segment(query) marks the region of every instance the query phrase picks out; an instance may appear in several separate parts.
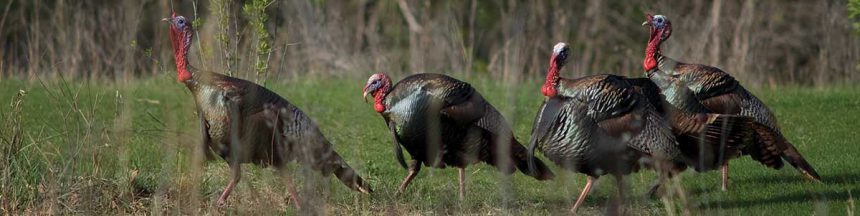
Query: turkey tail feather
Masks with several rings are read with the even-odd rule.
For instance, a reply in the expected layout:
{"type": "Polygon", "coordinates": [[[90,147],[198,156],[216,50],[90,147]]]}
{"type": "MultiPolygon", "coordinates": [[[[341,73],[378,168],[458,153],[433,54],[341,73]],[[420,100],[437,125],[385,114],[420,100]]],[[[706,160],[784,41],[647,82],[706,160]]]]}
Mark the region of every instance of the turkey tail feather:
{"type": "Polygon", "coordinates": [[[780,148],[777,143],[779,143],[780,136],[775,133],[767,126],[756,122],[752,125],[755,131],[755,138],[749,147],[748,145],[744,151],[750,155],[755,160],[769,167],[776,169],[781,169],[784,165],[782,159],[780,159],[780,148]]]}
{"type": "Polygon", "coordinates": [[[551,126],[555,123],[555,119],[557,118],[561,108],[561,99],[553,97],[546,100],[539,109],[530,138],[527,157],[528,165],[528,170],[537,170],[537,159],[534,153],[539,139],[543,139],[549,131],[551,126]]]}
{"type": "Polygon", "coordinates": [[[393,149],[396,159],[403,169],[408,169],[407,165],[406,164],[397,134],[394,123],[386,121],[392,136],[393,149]]]}
{"type": "Polygon", "coordinates": [[[753,137],[753,131],[751,125],[754,119],[744,116],[713,114],[706,115],[690,115],[681,120],[676,119],[676,129],[687,131],[678,139],[682,143],[681,150],[691,159],[694,164],[694,168],[698,171],[704,171],[714,169],[720,166],[724,160],[728,160],[731,156],[739,154],[738,150],[743,149],[745,144],[750,143],[753,137]]]}
{"type": "Polygon", "coordinates": [[[527,160],[528,170],[536,170],[537,168],[536,161],[537,159],[534,154],[536,146],[534,138],[531,138],[531,140],[527,150],[527,160]]]}
{"type": "Polygon", "coordinates": [[[304,154],[304,156],[299,155],[298,159],[305,164],[309,165],[313,169],[321,172],[323,176],[327,176],[333,173],[343,184],[351,189],[364,193],[369,193],[373,191],[368,184],[355,172],[339,154],[330,148],[331,145],[327,141],[323,141],[324,145],[329,147],[317,149],[314,154],[304,154]],[[310,158],[306,156],[311,156],[310,158]]]}
{"type": "Polygon", "coordinates": [[[531,176],[538,180],[549,180],[554,179],[555,175],[544,163],[533,156],[533,147],[528,150],[521,144],[515,140],[511,140],[511,149],[512,159],[516,165],[519,170],[526,175],[531,176]]]}
{"type": "Polygon", "coordinates": [[[725,144],[725,146],[736,148],[738,147],[742,147],[743,144],[748,143],[752,140],[753,131],[750,125],[755,121],[751,118],[743,116],[725,115],[710,115],[709,117],[714,118],[714,120],[708,123],[704,131],[704,137],[712,142],[716,142],[718,144],[725,144]]]}
{"type": "MultiPolygon", "coordinates": [[[[778,155],[794,167],[807,178],[820,183],[820,177],[815,170],[797,150],[794,146],[790,143],[781,135],[777,133],[765,125],[759,123],[755,123],[754,126],[757,136],[756,136],[758,144],[764,146],[773,153],[770,154],[774,155],[778,155]]],[[[777,160],[781,162],[780,158],[776,158],[777,160]]]]}
{"type": "Polygon", "coordinates": [[[821,182],[821,178],[815,170],[805,159],[797,150],[793,145],[784,139],[779,143],[783,149],[782,154],[782,158],[789,162],[793,166],[805,176],[805,177],[817,182],[821,182]]]}
{"type": "Polygon", "coordinates": [[[360,192],[369,194],[373,191],[370,186],[350,167],[346,163],[336,152],[332,152],[333,155],[329,164],[334,167],[333,173],[343,184],[352,189],[360,192]]]}
{"type": "Polygon", "coordinates": [[[282,149],[278,150],[283,154],[295,159],[300,163],[313,169],[320,172],[324,177],[334,173],[341,182],[351,189],[364,193],[371,193],[372,189],[347,163],[333,148],[331,143],[325,138],[313,122],[298,110],[289,111],[283,108],[279,110],[272,106],[266,106],[266,113],[269,118],[277,120],[277,123],[269,122],[271,125],[279,128],[280,139],[275,139],[279,142],[282,149]]]}

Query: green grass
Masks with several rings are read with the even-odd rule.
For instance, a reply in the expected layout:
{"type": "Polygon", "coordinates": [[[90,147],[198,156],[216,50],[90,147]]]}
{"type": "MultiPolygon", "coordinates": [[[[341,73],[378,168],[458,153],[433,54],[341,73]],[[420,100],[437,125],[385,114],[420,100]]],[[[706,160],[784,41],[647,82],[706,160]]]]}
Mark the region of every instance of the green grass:
{"type": "MultiPolygon", "coordinates": [[[[1,155],[0,171],[0,213],[146,213],[157,212],[173,214],[218,213],[300,213],[289,204],[285,185],[271,170],[244,165],[244,178],[231,197],[227,208],[215,208],[214,199],[228,180],[228,167],[220,159],[209,163],[201,169],[192,153],[199,139],[193,104],[188,91],[168,75],[124,85],[93,82],[69,84],[61,82],[31,83],[16,81],[0,81],[2,144],[7,145],[12,125],[6,123],[12,114],[9,105],[18,89],[27,90],[21,112],[23,137],[15,154],[1,155]]],[[[395,198],[394,193],[405,172],[393,159],[389,135],[380,117],[359,97],[364,78],[338,78],[334,80],[315,79],[286,81],[269,87],[296,105],[315,120],[338,151],[376,189],[373,195],[363,195],[350,191],[332,178],[321,179],[296,165],[290,166],[290,174],[296,177],[305,207],[300,211],[320,211],[331,214],[377,215],[383,212],[398,214],[565,214],[584,183],[584,176],[553,168],[560,177],[553,181],[540,182],[520,174],[505,178],[491,166],[481,164],[467,168],[467,198],[464,203],[457,200],[456,169],[424,169],[405,194],[395,198]]],[[[627,210],[635,214],[655,214],[680,213],[776,215],[849,214],[856,210],[853,197],[860,193],[860,145],[859,125],[860,87],[840,87],[823,89],[791,88],[753,90],[777,115],[784,132],[823,177],[824,185],[806,181],[790,166],[780,170],[767,169],[748,157],[732,161],[730,192],[719,192],[719,172],[695,173],[689,170],[679,177],[684,196],[661,200],[646,199],[643,194],[654,178],[653,171],[644,171],[625,177],[628,187],[627,210]]],[[[470,82],[511,121],[520,141],[528,138],[533,116],[542,99],[538,92],[539,81],[523,85],[486,79],[464,79],[470,82]]],[[[600,179],[580,213],[595,214],[604,210],[615,190],[612,176],[600,179]]]]}

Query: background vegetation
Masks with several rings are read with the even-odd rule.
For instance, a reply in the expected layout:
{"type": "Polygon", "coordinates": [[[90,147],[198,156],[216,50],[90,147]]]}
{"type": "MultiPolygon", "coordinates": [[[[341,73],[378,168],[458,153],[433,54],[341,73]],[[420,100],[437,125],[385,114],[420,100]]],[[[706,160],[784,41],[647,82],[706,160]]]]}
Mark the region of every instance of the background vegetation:
{"type": "Polygon", "coordinates": [[[574,48],[571,71],[576,75],[603,73],[640,75],[647,32],[641,25],[645,13],[666,14],[673,20],[674,33],[666,47],[666,53],[681,60],[718,66],[741,78],[745,84],[774,86],[779,84],[820,85],[835,83],[854,83],[860,80],[856,61],[860,55],[860,42],[854,34],[847,1],[761,1],[616,1],[594,0],[568,1],[546,0],[528,1],[496,0],[436,1],[402,0],[311,1],[303,0],[188,1],[148,0],[137,1],[7,0],[0,3],[0,71],[6,77],[13,76],[26,78],[63,76],[78,79],[100,78],[126,81],[132,78],[167,72],[158,66],[171,61],[165,24],[159,21],[174,9],[180,14],[196,19],[199,43],[192,52],[197,66],[249,78],[269,73],[278,78],[292,78],[309,74],[334,75],[365,75],[371,72],[384,71],[392,73],[453,72],[493,76],[516,80],[541,77],[552,45],[559,41],[569,42],[574,48]]]}
{"type": "MultiPolygon", "coordinates": [[[[571,1],[546,0],[524,1],[502,0],[429,1],[409,0],[303,1],[299,0],[193,1],[147,0],[136,1],[0,0],[0,215],[28,213],[108,214],[297,213],[360,214],[565,214],[584,183],[584,177],[553,168],[561,177],[556,181],[539,182],[520,174],[504,177],[488,165],[469,167],[466,202],[457,201],[456,169],[424,169],[404,196],[392,195],[405,172],[392,159],[388,134],[378,115],[358,98],[359,89],[371,72],[389,72],[396,80],[417,72],[448,73],[471,83],[509,119],[519,140],[526,140],[540,97],[535,96],[553,44],[562,40],[573,45],[572,64],[562,72],[566,78],[601,73],[641,76],[641,61],[648,32],[641,25],[645,13],[664,14],[673,19],[673,35],[665,48],[666,54],[683,61],[712,64],[730,72],[774,110],[785,133],[823,176],[824,185],[803,181],[793,169],[769,170],[747,158],[732,162],[732,190],[720,193],[717,173],[684,173],[674,187],[684,195],[655,200],[642,197],[654,176],[649,170],[628,176],[627,211],[636,214],[690,214],[853,215],[856,210],[854,196],[860,192],[860,164],[854,155],[860,154],[860,117],[855,110],[860,107],[858,18],[859,0],[813,1],[678,1],[672,2],[597,0],[571,1]],[[245,165],[245,176],[225,209],[213,206],[219,192],[229,179],[226,163],[216,161],[203,165],[193,152],[199,140],[191,95],[176,81],[166,23],[159,21],[173,10],[193,19],[197,32],[190,62],[195,66],[260,82],[291,101],[316,121],[335,147],[377,190],[373,195],[355,194],[331,179],[317,176],[299,166],[290,166],[307,207],[296,211],[288,201],[285,185],[269,170],[245,165]]],[[[613,207],[614,184],[611,176],[600,180],[582,213],[596,214],[613,207]]]]}

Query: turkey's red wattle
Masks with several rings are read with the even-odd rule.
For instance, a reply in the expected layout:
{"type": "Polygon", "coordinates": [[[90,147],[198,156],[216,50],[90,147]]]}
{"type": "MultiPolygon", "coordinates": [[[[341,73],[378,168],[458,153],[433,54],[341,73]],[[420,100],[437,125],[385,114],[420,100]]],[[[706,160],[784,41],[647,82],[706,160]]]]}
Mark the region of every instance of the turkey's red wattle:
{"type": "Polygon", "coordinates": [[[177,29],[171,24],[169,31],[170,37],[174,52],[174,57],[176,62],[177,74],[177,82],[184,82],[192,78],[192,73],[187,69],[188,65],[188,61],[187,56],[190,45],[185,43],[190,43],[190,37],[192,37],[192,33],[183,31],[177,29]]]}
{"type": "Polygon", "coordinates": [[[551,97],[556,95],[557,91],[556,87],[558,83],[560,67],[557,63],[556,57],[554,54],[551,59],[546,78],[545,84],[542,86],[541,91],[544,96],[551,97]]]}
{"type": "Polygon", "coordinates": [[[177,81],[180,82],[184,82],[191,79],[192,78],[192,74],[187,70],[188,61],[187,60],[187,50],[184,48],[180,48],[179,51],[175,52],[174,56],[175,58],[177,70],[177,81]]]}
{"type": "Polygon", "coordinates": [[[384,85],[377,90],[373,93],[374,99],[374,110],[379,113],[385,112],[386,108],[383,102],[385,97],[386,93],[390,91],[391,86],[390,82],[392,81],[386,77],[383,79],[384,85]]]}
{"type": "Polygon", "coordinates": [[[652,29],[645,52],[645,57],[643,63],[644,70],[647,72],[657,67],[658,63],[655,57],[659,50],[660,43],[662,42],[658,36],[662,34],[662,30],[658,30],[652,29]]]}
{"type": "Polygon", "coordinates": [[[556,95],[557,93],[556,89],[554,87],[545,84],[541,89],[543,95],[546,96],[551,97],[556,95]]]}
{"type": "Polygon", "coordinates": [[[647,52],[647,49],[646,51],[646,56],[643,62],[644,71],[650,71],[655,68],[656,68],[658,64],[656,60],[651,53],[647,52]]]}
{"type": "Polygon", "coordinates": [[[374,110],[379,113],[380,113],[384,112],[386,108],[385,107],[382,103],[377,102],[377,103],[374,104],[374,110]]]}

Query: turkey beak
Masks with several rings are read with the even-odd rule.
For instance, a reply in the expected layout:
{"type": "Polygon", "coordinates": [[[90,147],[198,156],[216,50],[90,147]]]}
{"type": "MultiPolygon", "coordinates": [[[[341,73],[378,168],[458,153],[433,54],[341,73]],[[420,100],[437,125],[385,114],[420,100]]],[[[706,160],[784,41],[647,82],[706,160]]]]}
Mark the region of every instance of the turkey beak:
{"type": "Polygon", "coordinates": [[[366,92],[363,93],[363,98],[366,104],[368,101],[366,97],[368,93],[366,92]]]}
{"type": "Polygon", "coordinates": [[[368,102],[367,97],[368,93],[367,88],[366,86],[363,91],[363,95],[362,96],[366,104],[368,102]]]}
{"type": "Polygon", "coordinates": [[[650,26],[651,25],[649,21],[646,21],[642,23],[642,26],[650,26]]]}
{"type": "Polygon", "coordinates": [[[170,22],[172,21],[172,18],[165,18],[161,19],[161,21],[170,22]]]}

